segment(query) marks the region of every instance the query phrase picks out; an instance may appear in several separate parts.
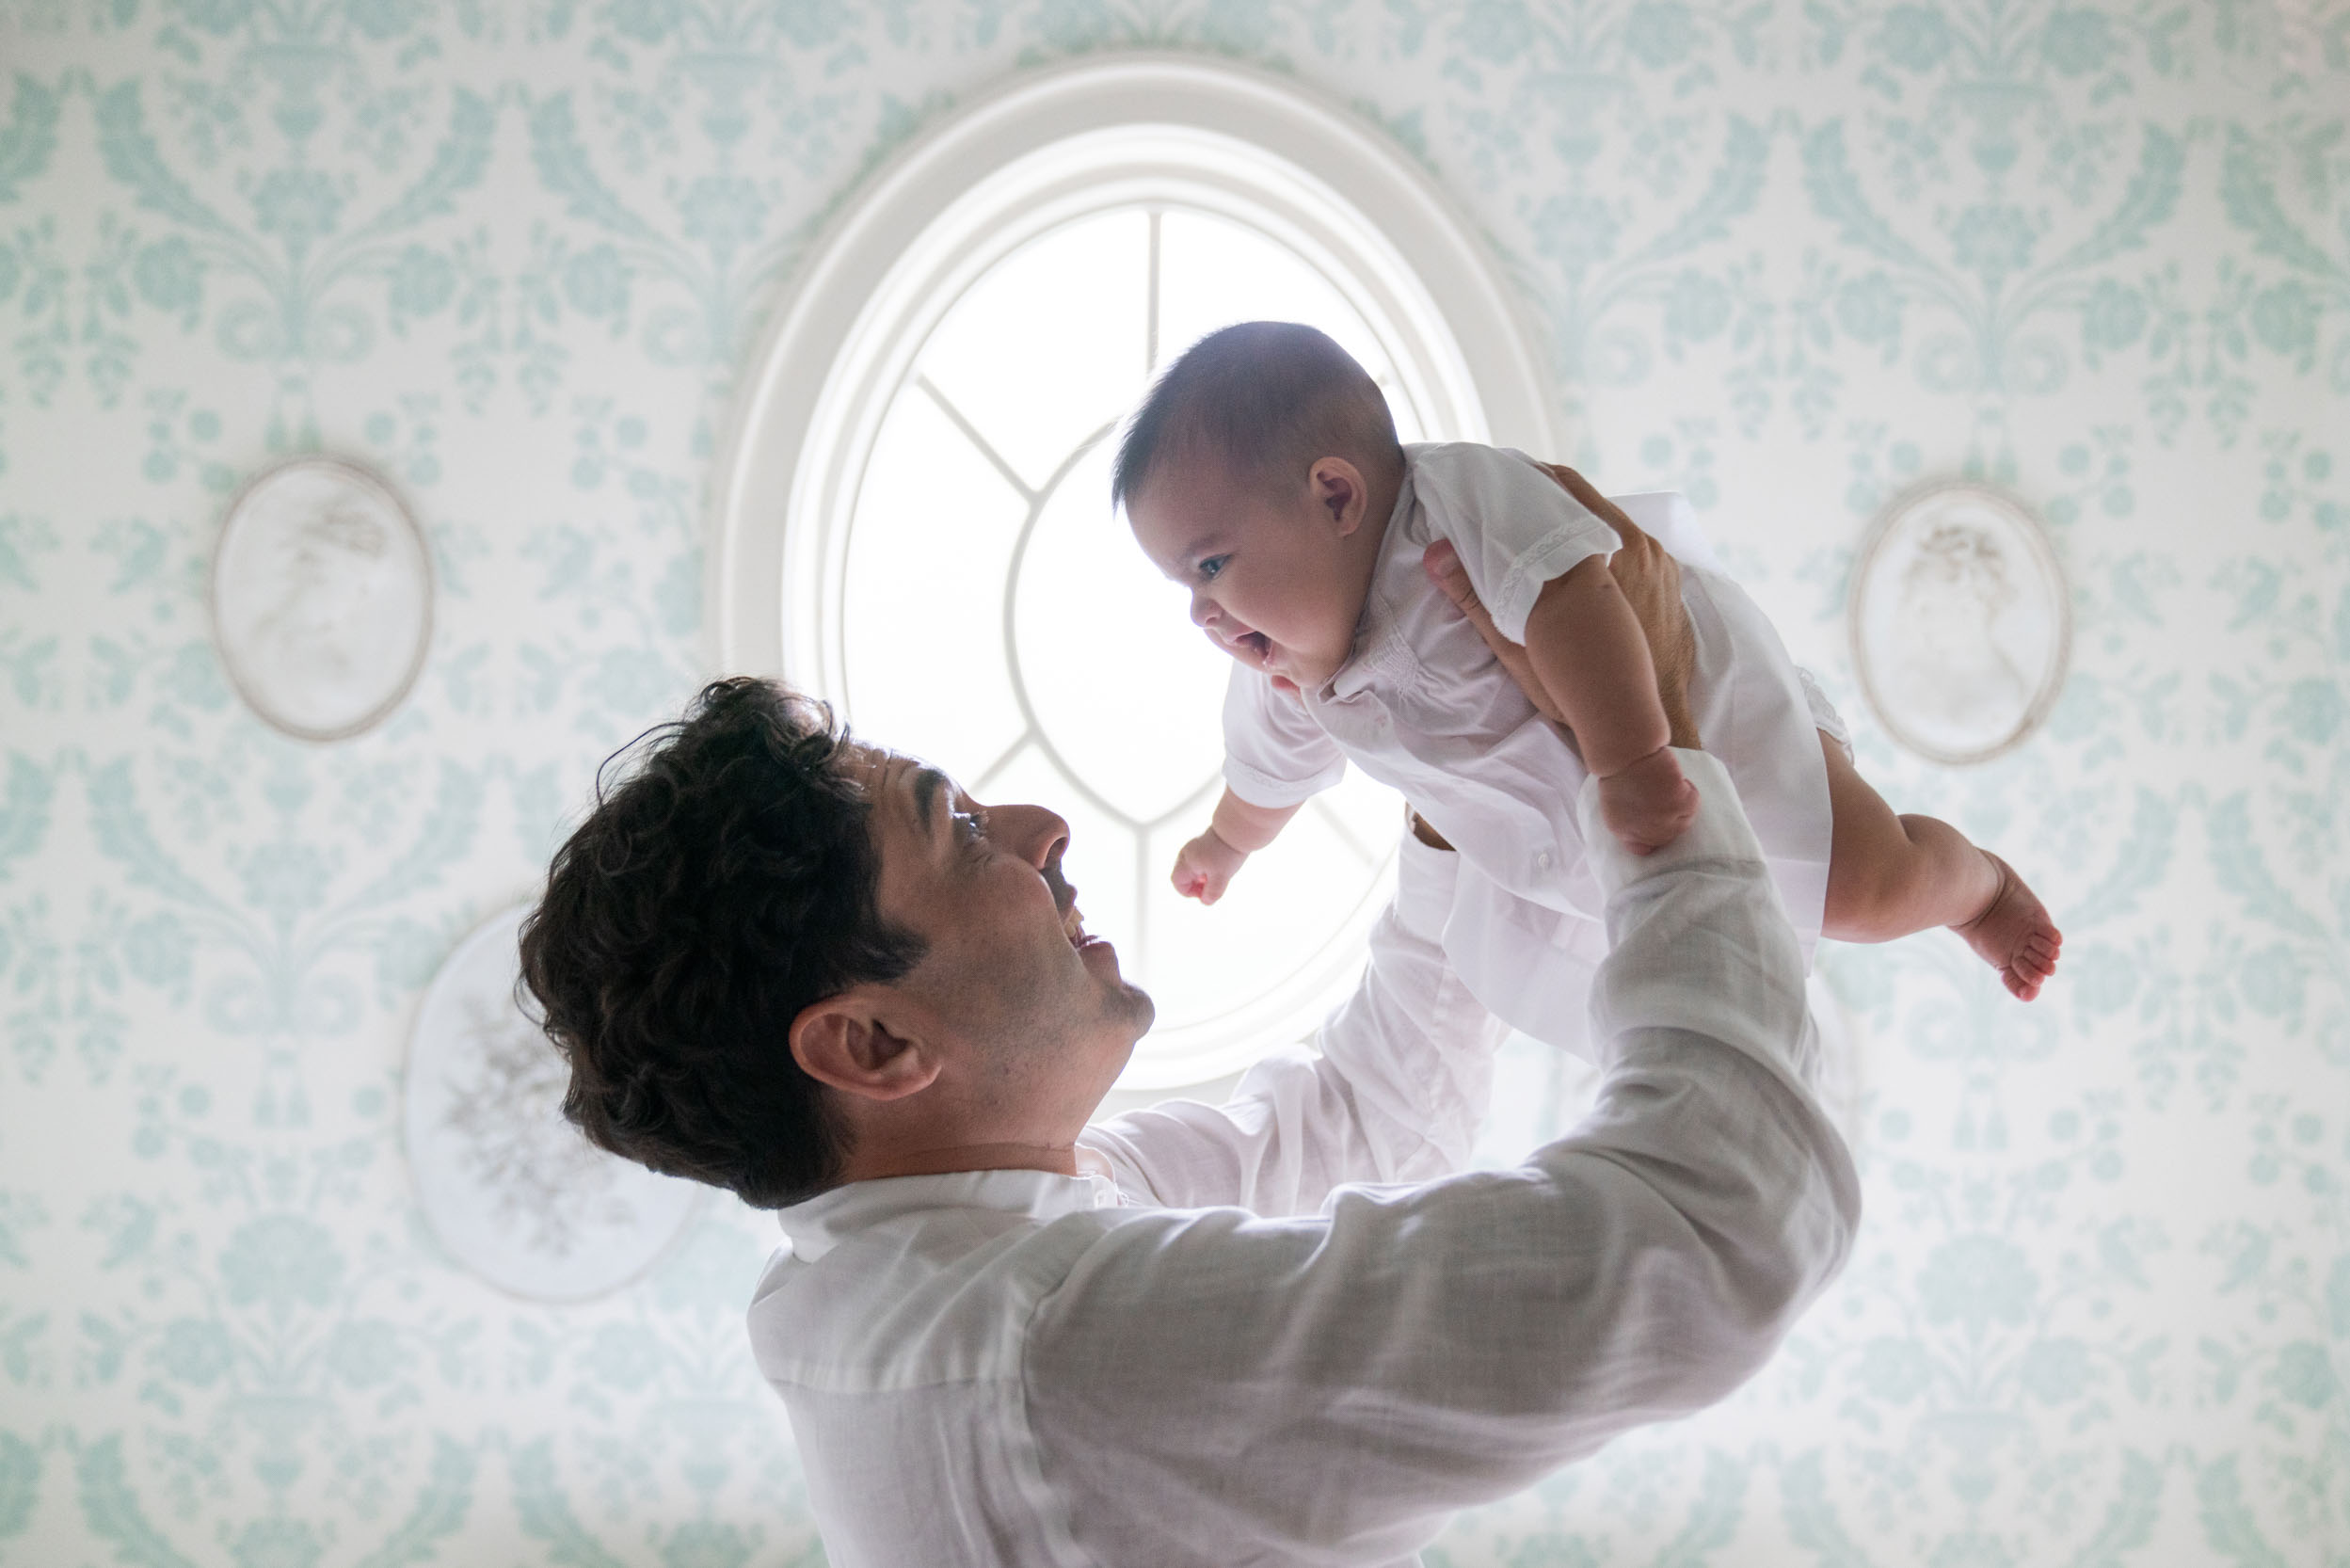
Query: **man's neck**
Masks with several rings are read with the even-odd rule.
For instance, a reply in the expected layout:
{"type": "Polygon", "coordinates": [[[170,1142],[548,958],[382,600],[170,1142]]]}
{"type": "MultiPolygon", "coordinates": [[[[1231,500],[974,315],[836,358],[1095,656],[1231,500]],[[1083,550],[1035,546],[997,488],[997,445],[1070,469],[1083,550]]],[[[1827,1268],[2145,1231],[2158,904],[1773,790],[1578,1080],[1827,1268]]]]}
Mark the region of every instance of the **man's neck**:
{"type": "Polygon", "coordinates": [[[979,1143],[965,1144],[926,1145],[888,1149],[861,1149],[847,1161],[841,1176],[844,1183],[899,1176],[1006,1169],[1031,1169],[1066,1176],[1079,1174],[1079,1154],[1074,1144],[979,1143]]]}

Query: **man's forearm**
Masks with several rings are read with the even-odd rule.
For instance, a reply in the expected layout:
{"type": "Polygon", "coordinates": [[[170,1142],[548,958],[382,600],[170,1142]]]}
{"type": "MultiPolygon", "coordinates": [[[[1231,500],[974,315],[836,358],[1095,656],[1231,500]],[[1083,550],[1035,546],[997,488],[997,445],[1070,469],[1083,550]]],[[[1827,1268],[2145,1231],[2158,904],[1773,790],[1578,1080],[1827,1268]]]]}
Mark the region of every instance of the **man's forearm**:
{"type": "Polygon", "coordinates": [[[1222,1107],[1173,1100],[1089,1129],[1087,1140],[1142,1184],[1138,1194],[1169,1206],[1237,1205],[1269,1216],[1311,1210],[1342,1182],[1431,1179],[1464,1163],[1490,1096],[1491,1064],[1501,1032],[1451,972],[1440,938],[1451,911],[1459,857],[1414,830],[1399,849],[1397,895],[1371,932],[1369,959],[1353,994],[1325,1020],[1318,1035],[1319,1056],[1278,1051],[1251,1070],[1222,1107]]]}
{"type": "Polygon", "coordinates": [[[1609,1064],[1594,1112],[1515,1170],[1473,1173],[1412,1188],[1338,1190],[1320,1216],[1271,1225],[1223,1215],[1167,1215],[1116,1226],[1086,1258],[1083,1288],[1063,1289],[1039,1313],[1029,1400],[1037,1429],[1084,1486],[1170,1503],[1149,1522],[1166,1539],[1183,1539],[1198,1515],[1179,1501],[1212,1492],[1261,1521],[1268,1540],[1304,1547],[1347,1538],[1372,1561],[1407,1555],[1433,1536],[1446,1512],[1505,1496],[1631,1428],[1711,1404],[1753,1373],[1846,1256],[1858,1216],[1858,1186],[1847,1155],[1805,1082],[1807,1030],[1800,955],[1754,839],[1719,760],[1695,752],[1678,760],[1703,797],[1698,821],[1672,844],[1641,858],[1593,834],[1614,947],[1594,1001],[1609,1064]],[[1230,1444],[1235,1430],[1258,1433],[1243,1462],[1230,1444]]]}
{"type": "Polygon", "coordinates": [[[1715,1040],[1750,1057],[1808,1097],[1815,1038],[1810,1029],[1801,950],[1780,904],[1759,844],[1720,760],[1703,752],[1685,752],[1678,760],[1703,800],[1698,817],[1681,840],[1649,856],[1631,855],[1600,828],[1595,786],[1588,785],[1578,805],[1592,844],[1592,868],[1602,886],[1610,951],[1592,987],[1592,1029],[1599,1047],[1641,1031],[1671,1030],[1715,1040]]]}

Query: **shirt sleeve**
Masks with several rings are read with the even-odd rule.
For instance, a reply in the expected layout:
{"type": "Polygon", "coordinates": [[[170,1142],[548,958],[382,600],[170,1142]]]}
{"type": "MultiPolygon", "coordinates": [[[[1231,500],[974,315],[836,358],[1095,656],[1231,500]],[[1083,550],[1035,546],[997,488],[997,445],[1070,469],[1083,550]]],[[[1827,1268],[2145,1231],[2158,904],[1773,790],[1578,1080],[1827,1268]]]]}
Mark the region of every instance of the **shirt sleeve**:
{"type": "Polygon", "coordinates": [[[1621,544],[1612,528],[1586,508],[1523,453],[1460,442],[1412,449],[1412,481],[1432,534],[1451,539],[1478,594],[1505,638],[1524,643],[1527,620],[1543,586],[1592,555],[1611,555],[1621,544]]]}
{"type": "Polygon", "coordinates": [[[1336,743],[1320,728],[1299,697],[1275,688],[1266,674],[1234,664],[1223,712],[1225,746],[1224,780],[1234,792],[1253,805],[1271,808],[1291,807],[1335,784],[1342,777],[1346,760],[1336,743]]]}
{"type": "Polygon", "coordinates": [[[1685,1414],[1721,1399],[1766,1362],[1792,1322],[1843,1264],[1859,1219],[1859,1187],[1846,1152],[1811,1089],[1818,1044],[1803,1000],[1801,955],[1726,774],[1713,757],[1684,751],[1681,763],[1703,797],[1698,821],[1672,846],[1636,859],[1597,828],[1593,790],[1581,802],[1604,890],[1611,949],[1594,989],[1594,1022],[1607,1067],[1598,1105],[1580,1126],[1519,1166],[1401,1188],[1341,1188],[1317,1215],[1268,1221],[1232,1208],[1133,1216],[1093,1242],[1031,1320],[1025,1371],[1029,1410],[1056,1491],[1119,1500],[1080,1524],[1102,1560],[1139,1560],[1167,1540],[1216,1558],[1215,1529],[1303,1560],[1388,1561],[1427,1543],[1449,1511],[1508,1495],[1631,1427],[1685,1414]]]}
{"type": "Polygon", "coordinates": [[[1798,664],[1796,673],[1814,728],[1834,742],[1849,762],[1857,760],[1849,726],[1832,703],[1814,674],[1806,668],[1798,664]]]}
{"type": "Polygon", "coordinates": [[[1269,1216],[1313,1212],[1334,1189],[1347,1182],[1423,1180],[1453,1173],[1465,1163],[1489,1098],[1493,1057],[1503,1032],[1449,968],[1439,941],[1451,907],[1458,857],[1406,834],[1400,846],[1397,895],[1372,932],[1368,963],[1355,992],[1321,1025],[1314,1053],[1291,1047],[1252,1066],[1223,1105],[1171,1100],[1087,1129],[1080,1140],[1108,1159],[1123,1192],[1136,1201],[1182,1209],[1226,1204],[1269,1216]]]}

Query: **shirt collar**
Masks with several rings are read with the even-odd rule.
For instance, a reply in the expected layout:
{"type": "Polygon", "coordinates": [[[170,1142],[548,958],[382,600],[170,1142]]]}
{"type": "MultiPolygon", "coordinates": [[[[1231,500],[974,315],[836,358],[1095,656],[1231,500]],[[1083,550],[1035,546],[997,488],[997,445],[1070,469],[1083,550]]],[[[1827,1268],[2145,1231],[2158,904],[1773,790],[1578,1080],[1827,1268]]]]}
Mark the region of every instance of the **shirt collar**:
{"type": "Polygon", "coordinates": [[[778,1211],[778,1221],[797,1258],[810,1262],[858,1233],[902,1218],[930,1210],[977,1208],[1020,1215],[1042,1225],[1067,1214],[1118,1204],[1116,1185],[1105,1176],[1086,1174],[1072,1176],[1036,1170],[1000,1169],[880,1178],[849,1183],[778,1211]]]}
{"type": "MultiPolygon", "coordinates": [[[[1367,598],[1352,653],[1323,689],[1324,700],[1346,701],[1357,696],[1383,678],[1393,680],[1408,672],[1413,660],[1383,582],[1399,548],[1409,548],[1414,541],[1412,524],[1415,507],[1413,446],[1406,446],[1403,473],[1383,539],[1382,558],[1367,598]]],[[[1418,573],[1417,551],[1413,551],[1412,571],[1418,573]]]]}

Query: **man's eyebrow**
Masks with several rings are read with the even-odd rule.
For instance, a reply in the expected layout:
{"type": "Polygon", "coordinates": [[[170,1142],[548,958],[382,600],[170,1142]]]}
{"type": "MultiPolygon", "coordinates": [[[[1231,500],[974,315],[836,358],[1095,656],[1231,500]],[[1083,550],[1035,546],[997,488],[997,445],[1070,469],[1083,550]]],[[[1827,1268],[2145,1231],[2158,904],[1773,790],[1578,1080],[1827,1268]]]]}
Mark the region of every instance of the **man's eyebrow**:
{"type": "Polygon", "coordinates": [[[949,787],[946,776],[935,767],[923,766],[917,769],[912,778],[917,814],[921,830],[927,836],[933,831],[934,801],[949,787]]]}

